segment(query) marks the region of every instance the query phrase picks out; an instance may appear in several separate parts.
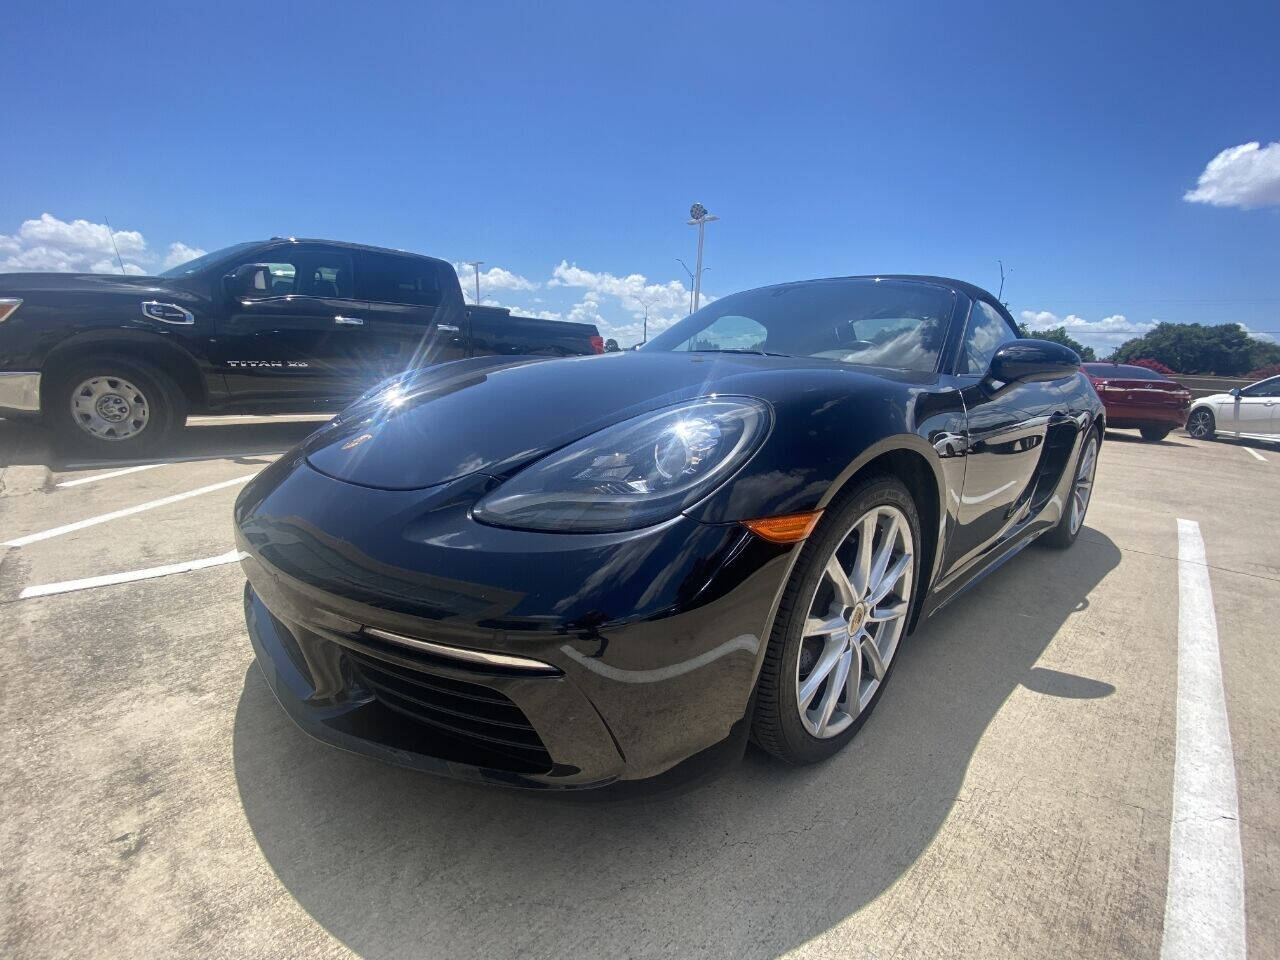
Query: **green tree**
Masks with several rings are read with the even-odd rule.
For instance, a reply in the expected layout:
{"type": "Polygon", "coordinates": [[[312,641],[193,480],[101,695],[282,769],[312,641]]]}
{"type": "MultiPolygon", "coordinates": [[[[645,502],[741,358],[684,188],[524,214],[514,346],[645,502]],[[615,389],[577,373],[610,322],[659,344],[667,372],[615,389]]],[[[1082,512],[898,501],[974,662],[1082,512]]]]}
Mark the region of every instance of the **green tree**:
{"type": "Polygon", "coordinates": [[[1038,331],[1030,331],[1025,324],[1018,323],[1019,335],[1024,338],[1035,338],[1055,342],[1067,346],[1076,352],[1084,362],[1091,362],[1097,359],[1094,349],[1084,345],[1070,336],[1064,326],[1038,331]]]}
{"type": "Polygon", "coordinates": [[[1250,370],[1280,361],[1280,346],[1250,337],[1239,324],[1232,323],[1213,326],[1197,324],[1177,324],[1164,322],[1143,336],[1126,341],[1114,351],[1109,359],[1120,363],[1143,357],[1154,359],[1183,374],[1213,374],[1221,376],[1239,376],[1250,370]]]}

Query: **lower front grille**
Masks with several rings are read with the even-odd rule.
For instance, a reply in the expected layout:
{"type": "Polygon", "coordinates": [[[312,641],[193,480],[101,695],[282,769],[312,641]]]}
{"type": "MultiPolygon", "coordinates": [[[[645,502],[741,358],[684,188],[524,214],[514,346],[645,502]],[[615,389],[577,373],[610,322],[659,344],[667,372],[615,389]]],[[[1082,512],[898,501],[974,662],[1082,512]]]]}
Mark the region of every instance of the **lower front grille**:
{"type": "Polygon", "coordinates": [[[347,654],[359,681],[388,709],[425,727],[426,752],[478,765],[524,773],[540,773],[550,770],[553,763],[542,741],[524,713],[508,697],[490,687],[403,667],[350,649],[347,654]],[[442,749],[431,750],[433,742],[442,749]]]}

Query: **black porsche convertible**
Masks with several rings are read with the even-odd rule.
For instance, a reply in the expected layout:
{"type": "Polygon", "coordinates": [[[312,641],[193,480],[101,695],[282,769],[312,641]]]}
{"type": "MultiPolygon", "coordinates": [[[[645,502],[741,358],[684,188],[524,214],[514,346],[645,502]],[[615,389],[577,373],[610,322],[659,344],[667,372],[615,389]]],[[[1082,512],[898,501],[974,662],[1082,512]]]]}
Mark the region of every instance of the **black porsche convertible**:
{"type": "Polygon", "coordinates": [[[795,764],[822,760],[850,741],[883,694],[901,645],[916,624],[1036,538],[1062,548],[1075,542],[1088,507],[1104,425],[1103,407],[1071,350],[1054,343],[1019,339],[1009,312],[987,292],[963,281],[881,275],[789,283],[726,296],[684,319],[636,351],[558,360],[482,356],[403,375],[367,395],[253,480],[235,504],[235,522],[247,578],[245,608],[258,661],[282,705],[302,727],[324,741],[421,769],[530,787],[589,787],[661,774],[745,729],[764,750],[795,764]]]}

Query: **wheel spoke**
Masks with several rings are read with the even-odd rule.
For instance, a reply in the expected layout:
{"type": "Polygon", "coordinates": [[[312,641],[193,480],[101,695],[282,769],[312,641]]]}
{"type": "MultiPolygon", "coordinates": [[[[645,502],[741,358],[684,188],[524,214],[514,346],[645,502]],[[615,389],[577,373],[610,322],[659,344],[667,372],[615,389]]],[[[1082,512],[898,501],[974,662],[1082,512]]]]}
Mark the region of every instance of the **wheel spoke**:
{"type": "Polygon", "coordinates": [[[882,542],[872,562],[869,578],[864,593],[869,593],[874,589],[878,589],[886,574],[896,542],[898,523],[897,514],[891,514],[889,523],[885,527],[882,542]]]}
{"type": "Polygon", "coordinates": [[[840,615],[828,619],[809,617],[806,621],[803,633],[804,637],[826,636],[843,630],[847,627],[847,623],[840,615]]]}
{"type": "Polygon", "coordinates": [[[858,601],[848,575],[841,565],[837,556],[833,554],[826,567],[826,574],[832,581],[836,591],[838,599],[842,606],[851,606],[858,601]]]}
{"type": "Polygon", "coordinates": [[[818,735],[821,736],[825,734],[837,704],[843,692],[850,670],[853,655],[852,651],[846,648],[838,659],[834,676],[829,684],[822,701],[820,714],[817,725],[818,735]]]}
{"type": "Polygon", "coordinates": [[[886,597],[892,589],[905,573],[911,562],[911,556],[904,552],[882,576],[868,597],[868,604],[873,607],[886,597]]]}
{"type": "Polygon", "coordinates": [[[885,674],[885,665],[882,659],[880,651],[873,637],[869,634],[864,632],[860,638],[861,648],[864,660],[869,663],[872,672],[877,681],[882,680],[885,674]]]}
{"type": "Polygon", "coordinates": [[[909,606],[905,600],[890,605],[874,607],[867,617],[865,622],[887,622],[897,620],[907,613],[909,606]]]}
{"type": "Polygon", "coordinates": [[[871,582],[872,549],[878,513],[872,512],[863,517],[855,527],[857,538],[857,550],[853,573],[851,579],[854,594],[859,597],[865,594],[871,582]]]}
{"type": "Polygon", "coordinates": [[[797,698],[801,711],[807,709],[817,691],[839,660],[842,654],[848,647],[842,639],[838,641],[828,641],[819,659],[799,689],[797,698]]]}

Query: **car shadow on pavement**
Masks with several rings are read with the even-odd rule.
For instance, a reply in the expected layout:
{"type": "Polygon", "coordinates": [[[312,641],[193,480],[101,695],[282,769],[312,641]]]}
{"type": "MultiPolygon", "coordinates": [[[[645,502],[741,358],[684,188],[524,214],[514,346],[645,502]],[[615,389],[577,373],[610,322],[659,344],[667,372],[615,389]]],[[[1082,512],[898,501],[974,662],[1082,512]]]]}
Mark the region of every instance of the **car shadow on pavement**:
{"type": "Polygon", "coordinates": [[[1115,441],[1155,447],[1187,447],[1195,445],[1187,436],[1179,434],[1171,434],[1158,441],[1150,441],[1145,439],[1137,432],[1120,431],[1115,429],[1108,429],[1105,434],[1105,440],[1110,441],[1115,441]]]}
{"type": "MultiPolygon", "coordinates": [[[[363,957],[646,956],[774,957],[828,930],[884,892],[922,857],[957,801],[973,752],[994,716],[1018,685],[1059,697],[1104,697],[1113,690],[1103,677],[1083,678],[1034,667],[1069,615],[1086,608],[1091,591],[1121,560],[1116,544],[1094,529],[1069,551],[1029,549],[920,628],[903,647],[891,682],[875,713],[849,748],[824,764],[808,768],[788,767],[752,749],[738,765],[697,789],[642,805],[569,803],[542,795],[468,785],[392,767],[315,742],[297,729],[278,706],[255,665],[247,672],[234,728],[234,766],[244,812],[265,857],[293,897],[325,929],[363,957]]],[[[867,944],[868,955],[891,952],[892,944],[867,944]]]]}
{"type": "MultiPolygon", "coordinates": [[[[243,418],[228,419],[202,418],[176,435],[164,448],[143,459],[123,461],[133,463],[188,459],[241,459],[282,453],[303,440],[322,425],[321,421],[272,418],[246,422],[243,418]]],[[[37,421],[0,419],[0,467],[19,465],[36,465],[61,470],[83,464],[110,467],[113,461],[99,456],[57,450],[48,429],[37,421]]]]}

